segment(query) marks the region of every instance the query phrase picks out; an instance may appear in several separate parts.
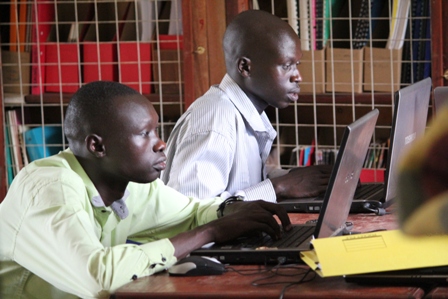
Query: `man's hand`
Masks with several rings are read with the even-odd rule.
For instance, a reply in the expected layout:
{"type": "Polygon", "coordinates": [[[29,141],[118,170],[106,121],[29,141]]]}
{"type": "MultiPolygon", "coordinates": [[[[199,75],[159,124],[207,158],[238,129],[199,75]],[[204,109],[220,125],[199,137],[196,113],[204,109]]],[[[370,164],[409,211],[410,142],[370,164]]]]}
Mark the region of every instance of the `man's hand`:
{"type": "Polygon", "coordinates": [[[277,200],[280,201],[283,199],[292,198],[300,198],[313,197],[325,192],[327,187],[333,166],[331,165],[315,165],[317,166],[299,167],[291,169],[288,174],[278,177],[270,179],[277,195],[277,200]]]}
{"type": "MultiPolygon", "coordinates": [[[[256,201],[238,201],[226,206],[224,210],[224,215],[225,216],[215,221],[217,222],[222,219],[223,225],[231,224],[232,230],[236,230],[236,226],[245,225],[244,231],[262,231],[270,235],[273,239],[277,239],[281,237],[281,232],[280,227],[277,221],[272,215],[276,215],[281,222],[284,231],[289,231],[291,228],[291,223],[286,211],[282,206],[261,200],[256,201]]],[[[218,230],[216,238],[223,241],[214,241],[217,242],[221,242],[238,237],[240,234],[237,229],[236,232],[237,236],[229,238],[229,233],[225,230],[218,230]],[[225,233],[225,236],[220,235],[221,231],[225,233]]]]}
{"type": "Polygon", "coordinates": [[[256,201],[242,202],[235,202],[225,207],[223,217],[208,223],[188,232],[182,233],[170,239],[175,248],[175,255],[179,258],[184,256],[193,250],[211,242],[222,243],[234,239],[243,235],[247,235],[254,232],[264,232],[270,235],[273,239],[277,239],[281,238],[281,232],[280,227],[274,215],[278,217],[284,230],[288,232],[291,228],[291,223],[286,211],[282,206],[261,200],[256,201]]]}

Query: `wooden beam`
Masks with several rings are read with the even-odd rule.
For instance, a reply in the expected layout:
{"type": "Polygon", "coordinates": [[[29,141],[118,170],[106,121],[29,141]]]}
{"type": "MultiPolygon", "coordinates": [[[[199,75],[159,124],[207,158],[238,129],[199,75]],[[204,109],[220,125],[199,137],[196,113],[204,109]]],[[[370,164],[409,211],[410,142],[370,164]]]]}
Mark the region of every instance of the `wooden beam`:
{"type": "Polygon", "coordinates": [[[209,75],[209,85],[219,84],[226,72],[223,50],[222,49],[222,40],[226,27],[225,0],[214,0],[207,2],[207,19],[209,20],[207,28],[209,65],[208,69],[209,75]]]}
{"type": "Polygon", "coordinates": [[[252,1],[248,0],[226,0],[226,23],[228,24],[233,18],[235,16],[241,12],[247,10],[252,9],[252,1]]]}

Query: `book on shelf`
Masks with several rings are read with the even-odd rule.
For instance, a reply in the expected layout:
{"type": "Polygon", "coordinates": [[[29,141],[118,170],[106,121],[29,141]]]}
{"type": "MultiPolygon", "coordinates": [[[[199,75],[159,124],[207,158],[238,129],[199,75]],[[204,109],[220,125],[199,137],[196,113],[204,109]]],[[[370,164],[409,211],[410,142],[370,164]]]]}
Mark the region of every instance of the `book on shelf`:
{"type": "Polygon", "coordinates": [[[15,170],[14,170],[12,153],[11,148],[11,142],[10,133],[8,129],[9,128],[5,128],[5,146],[6,162],[7,174],[7,178],[8,186],[11,184],[13,179],[15,175],[15,170]]]}
{"type": "MultiPolygon", "coordinates": [[[[83,46],[83,60],[84,64],[83,71],[83,82],[86,83],[98,80],[118,81],[117,53],[116,36],[122,31],[124,24],[124,18],[131,6],[131,2],[122,2],[116,4],[109,2],[95,4],[97,12],[92,18],[92,22],[88,25],[84,35],[81,37],[83,46]],[[119,18],[118,27],[115,21],[115,16],[119,18]]],[[[91,12],[95,11],[92,7],[91,12]]]]}
{"type": "Polygon", "coordinates": [[[332,18],[332,9],[334,5],[335,0],[324,0],[323,3],[323,11],[324,9],[323,16],[323,47],[325,47],[327,42],[330,37],[330,35],[331,25],[330,25],[332,18]]]}
{"type": "Polygon", "coordinates": [[[298,12],[297,5],[298,5],[296,0],[288,0],[286,1],[287,7],[287,15],[288,23],[298,35],[299,31],[299,27],[298,23],[299,19],[298,16],[298,12]]]}
{"type": "Polygon", "coordinates": [[[24,160],[22,154],[23,154],[19,134],[20,136],[20,131],[19,127],[21,123],[18,117],[19,110],[8,110],[6,114],[7,122],[7,128],[9,129],[9,133],[11,144],[11,149],[14,172],[15,176],[19,172],[24,165],[24,160]]]}
{"type": "Polygon", "coordinates": [[[303,166],[309,166],[313,165],[317,163],[317,159],[315,157],[315,141],[313,140],[311,144],[312,145],[307,145],[299,146],[293,149],[291,153],[290,160],[290,164],[292,165],[303,166]]]}
{"type": "Polygon", "coordinates": [[[27,153],[30,162],[50,156],[59,153],[59,151],[63,150],[63,135],[61,127],[46,125],[48,126],[41,126],[29,129],[24,133],[27,153]]]}
{"type": "Polygon", "coordinates": [[[26,37],[28,15],[27,17],[28,11],[28,0],[19,0],[18,9],[18,26],[19,30],[18,41],[18,47],[17,47],[19,52],[25,52],[26,45],[26,41],[27,35],[26,37]]]}
{"type": "Polygon", "coordinates": [[[44,93],[43,85],[45,81],[45,66],[46,62],[45,57],[46,57],[45,52],[46,47],[45,44],[50,33],[52,25],[51,22],[54,22],[55,17],[54,4],[47,0],[36,0],[32,5],[32,21],[31,38],[32,42],[31,49],[31,94],[36,95],[44,93]]]}
{"type": "Polygon", "coordinates": [[[309,16],[310,36],[311,38],[310,43],[311,41],[310,48],[313,50],[317,49],[316,48],[316,0],[309,0],[309,5],[308,3],[309,11],[309,16]]]}
{"type": "Polygon", "coordinates": [[[334,10],[335,14],[333,15],[332,26],[332,39],[333,37],[332,47],[337,48],[352,49],[359,49],[363,47],[365,43],[369,25],[369,10],[370,0],[364,0],[350,1],[347,0],[343,1],[336,1],[339,2],[334,10]]]}
{"type": "Polygon", "coordinates": [[[21,104],[25,103],[25,97],[23,94],[13,93],[4,93],[4,95],[3,102],[6,104],[21,104]]]}
{"type": "MultiPolygon", "coordinates": [[[[168,32],[169,35],[183,35],[182,16],[182,7],[181,0],[172,0],[171,3],[170,12],[170,16],[168,32]]],[[[297,24],[297,19],[296,22],[297,24]]]]}
{"type": "Polygon", "coordinates": [[[56,92],[73,93],[77,91],[80,85],[81,73],[81,52],[78,42],[68,42],[69,40],[78,39],[82,39],[82,34],[84,34],[85,24],[91,21],[92,14],[91,9],[92,3],[86,2],[69,2],[57,1],[55,13],[58,22],[52,25],[45,47],[46,54],[45,59],[46,63],[45,78],[45,92],[56,92]],[[78,23],[80,27],[72,24],[78,23]]]}
{"type": "Polygon", "coordinates": [[[411,0],[397,0],[393,2],[393,6],[392,10],[390,30],[389,37],[386,47],[389,49],[402,49],[408,21],[408,17],[410,12],[411,0]]]}
{"type": "Polygon", "coordinates": [[[10,51],[15,52],[17,51],[18,31],[18,0],[11,0],[10,7],[10,20],[9,18],[10,23],[9,38],[10,36],[9,44],[10,42],[9,49],[10,51]]]}
{"type": "Polygon", "coordinates": [[[418,30],[413,30],[414,38],[413,37],[414,47],[413,51],[414,57],[414,82],[419,81],[429,76],[428,71],[425,75],[425,66],[429,64],[425,61],[430,55],[430,50],[431,49],[427,50],[427,44],[429,44],[430,36],[429,37],[430,30],[429,9],[429,0],[423,0],[419,2],[419,7],[415,19],[419,19],[420,23],[418,30]]]}
{"type": "Polygon", "coordinates": [[[309,0],[300,0],[299,5],[299,11],[300,21],[299,28],[301,44],[302,50],[308,51],[311,50],[311,40],[310,19],[310,15],[309,0]]]}
{"type": "Polygon", "coordinates": [[[371,20],[370,24],[371,28],[371,33],[366,37],[371,39],[371,46],[375,48],[386,48],[388,38],[390,29],[390,23],[389,19],[390,15],[390,11],[389,0],[373,0],[371,11],[371,20]]]}
{"type": "Polygon", "coordinates": [[[314,4],[315,12],[315,34],[316,32],[315,39],[315,49],[318,50],[322,50],[324,46],[325,41],[324,38],[324,0],[315,0],[315,6],[314,4]]]}
{"type": "Polygon", "coordinates": [[[141,38],[141,34],[135,30],[136,26],[139,26],[141,22],[136,14],[134,3],[131,1],[131,7],[128,11],[127,15],[124,16],[125,23],[122,31],[118,37],[118,43],[119,47],[118,51],[119,81],[144,94],[150,94],[152,89],[151,82],[151,45],[150,41],[143,41],[141,38]]]}
{"type": "Polygon", "coordinates": [[[30,54],[27,52],[22,52],[14,51],[2,50],[1,53],[2,66],[1,68],[3,80],[2,83],[3,92],[6,93],[20,94],[25,95],[29,94],[29,88],[30,68],[29,70],[30,54]]]}
{"type": "Polygon", "coordinates": [[[387,157],[387,150],[388,146],[386,141],[379,141],[371,144],[366,155],[366,158],[363,165],[363,168],[376,169],[381,168],[385,168],[386,161],[387,157]]]}
{"type": "Polygon", "coordinates": [[[24,134],[28,129],[28,126],[21,124],[21,121],[19,121],[18,130],[19,128],[19,139],[21,154],[23,161],[23,166],[26,166],[29,162],[29,161],[25,145],[24,134]]]}

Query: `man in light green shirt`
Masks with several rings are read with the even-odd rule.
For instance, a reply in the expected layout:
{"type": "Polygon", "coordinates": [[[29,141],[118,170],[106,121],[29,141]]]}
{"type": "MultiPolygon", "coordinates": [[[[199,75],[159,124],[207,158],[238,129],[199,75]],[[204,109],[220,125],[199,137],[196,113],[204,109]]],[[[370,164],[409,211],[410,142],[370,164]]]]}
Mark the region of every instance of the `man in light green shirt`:
{"type": "Polygon", "coordinates": [[[280,238],[280,228],[273,215],[277,215],[286,231],[291,227],[287,214],[280,206],[263,201],[247,202],[235,202],[226,206],[216,214],[223,198],[215,198],[203,200],[187,197],[166,186],[158,178],[165,165],[166,158],[163,152],[166,145],[157,135],[158,116],[150,102],[142,95],[130,88],[115,82],[98,81],[87,84],[75,93],[67,109],[64,127],[70,148],[54,156],[33,162],[24,168],[14,180],[5,199],[0,205],[0,298],[107,298],[119,287],[139,277],[150,275],[168,268],[195,249],[211,242],[223,242],[252,231],[264,231],[275,238],[280,238]]]}

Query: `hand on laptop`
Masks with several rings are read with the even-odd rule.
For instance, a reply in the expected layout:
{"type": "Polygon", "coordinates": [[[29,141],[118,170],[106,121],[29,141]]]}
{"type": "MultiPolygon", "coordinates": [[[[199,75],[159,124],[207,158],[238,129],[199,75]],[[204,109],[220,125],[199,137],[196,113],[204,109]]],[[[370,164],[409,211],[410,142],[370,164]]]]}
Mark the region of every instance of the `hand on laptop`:
{"type": "Polygon", "coordinates": [[[327,187],[333,166],[331,165],[317,165],[313,166],[292,168],[286,175],[270,179],[273,185],[277,195],[277,200],[280,201],[283,199],[294,198],[302,198],[318,196],[320,194],[324,193],[327,187]]]}
{"type": "Polygon", "coordinates": [[[280,219],[283,231],[290,231],[292,228],[289,217],[285,209],[276,203],[272,203],[261,200],[255,201],[239,201],[225,206],[223,211],[224,216],[188,231],[180,233],[170,238],[175,250],[175,255],[178,259],[184,257],[192,251],[212,242],[221,243],[235,239],[241,236],[259,232],[264,232],[268,234],[275,240],[281,238],[281,229],[274,215],[280,219]]]}
{"type": "Polygon", "coordinates": [[[219,243],[234,239],[240,236],[255,232],[264,232],[268,234],[274,239],[279,239],[281,236],[281,229],[277,221],[273,216],[276,215],[281,222],[284,231],[288,231],[292,228],[290,220],[288,215],[284,208],[274,203],[271,203],[261,200],[255,201],[245,201],[235,202],[225,207],[224,212],[224,216],[208,224],[213,224],[215,242],[219,243]]]}

